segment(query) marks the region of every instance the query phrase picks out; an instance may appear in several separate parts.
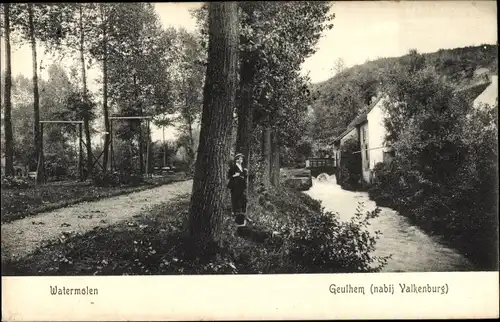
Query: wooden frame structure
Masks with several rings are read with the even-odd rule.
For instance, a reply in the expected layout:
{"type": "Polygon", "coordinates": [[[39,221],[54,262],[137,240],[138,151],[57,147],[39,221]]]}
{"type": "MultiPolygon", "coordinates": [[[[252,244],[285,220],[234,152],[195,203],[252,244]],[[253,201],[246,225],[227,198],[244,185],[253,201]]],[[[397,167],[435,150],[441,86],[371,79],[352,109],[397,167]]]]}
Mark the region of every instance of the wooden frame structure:
{"type": "Polygon", "coordinates": [[[37,172],[37,183],[42,183],[46,182],[45,171],[44,153],[43,134],[44,124],[78,124],[79,151],[78,154],[79,158],[78,165],[78,169],[79,179],[82,180],[83,178],[83,139],[82,141],[83,126],[84,122],[82,121],[53,120],[39,120],[40,128],[40,132],[41,142],[39,159],[38,160],[36,174],[37,172]]]}
{"type": "MultiPolygon", "coordinates": [[[[114,161],[113,134],[113,120],[146,120],[147,129],[150,136],[151,132],[150,124],[153,117],[151,116],[111,116],[107,119],[109,120],[110,150],[110,161],[111,171],[115,170],[114,169],[114,161]]],[[[150,140],[148,136],[146,151],[146,172],[145,170],[146,175],[150,175],[149,163],[150,147],[150,140]]],[[[139,132],[140,137],[139,144],[142,145],[142,127],[139,132]]]]}

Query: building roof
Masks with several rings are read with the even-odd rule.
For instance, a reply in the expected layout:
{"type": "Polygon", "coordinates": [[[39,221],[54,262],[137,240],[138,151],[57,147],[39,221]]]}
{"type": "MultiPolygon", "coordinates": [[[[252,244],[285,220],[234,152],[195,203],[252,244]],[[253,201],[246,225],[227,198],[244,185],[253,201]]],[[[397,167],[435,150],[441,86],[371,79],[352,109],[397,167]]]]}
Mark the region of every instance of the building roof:
{"type": "Polygon", "coordinates": [[[484,82],[476,84],[457,90],[457,93],[461,93],[465,94],[467,100],[473,101],[474,100],[484,92],[488,86],[490,86],[491,82],[484,82]]]}
{"type": "Polygon", "coordinates": [[[488,96],[493,96],[484,99],[491,100],[493,97],[493,100],[497,98],[498,94],[498,75],[488,75],[480,81],[473,84],[456,90],[456,93],[460,93],[465,94],[467,100],[473,101],[483,94],[488,90],[488,96]],[[493,86],[491,91],[489,90],[489,86],[493,86]]]}
{"type": "Polygon", "coordinates": [[[340,135],[335,138],[333,142],[335,142],[339,141],[349,133],[357,126],[366,122],[367,122],[367,117],[370,111],[379,103],[382,98],[382,95],[379,95],[367,108],[352,121],[349,124],[346,129],[340,135]]]}

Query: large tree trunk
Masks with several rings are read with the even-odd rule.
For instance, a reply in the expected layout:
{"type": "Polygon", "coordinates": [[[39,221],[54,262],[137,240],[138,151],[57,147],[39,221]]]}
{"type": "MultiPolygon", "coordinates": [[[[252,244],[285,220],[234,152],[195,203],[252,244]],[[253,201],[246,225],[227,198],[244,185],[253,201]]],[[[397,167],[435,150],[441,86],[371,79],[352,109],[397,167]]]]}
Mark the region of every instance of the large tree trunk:
{"type": "Polygon", "coordinates": [[[223,198],[226,191],[226,168],[230,150],[230,139],[232,127],[232,114],[235,102],[235,97],[237,82],[238,40],[238,15],[236,2],[214,2],[209,4],[209,34],[208,61],[204,91],[204,97],[200,137],[196,162],[192,194],[189,212],[188,232],[194,244],[195,249],[204,253],[219,241],[220,226],[224,209],[223,198]]]}
{"type": "MultiPolygon", "coordinates": [[[[108,163],[111,132],[110,126],[108,106],[108,76],[107,65],[108,61],[107,42],[107,27],[105,22],[103,22],[103,112],[104,118],[105,134],[103,158],[103,167],[106,172],[108,163]]],[[[101,13],[103,21],[104,21],[106,15],[105,10],[104,4],[101,4],[101,13]]]]}
{"type": "MultiPolygon", "coordinates": [[[[40,130],[40,121],[39,98],[38,79],[37,54],[35,32],[33,12],[33,4],[29,3],[28,6],[29,30],[29,37],[31,46],[32,54],[33,76],[33,94],[34,102],[33,106],[34,114],[34,135],[35,157],[35,162],[40,163],[40,158],[42,146],[42,138],[40,130]]],[[[41,166],[37,166],[37,182],[40,183],[44,182],[44,172],[41,166]]]]}
{"type": "Polygon", "coordinates": [[[261,183],[267,188],[271,185],[271,176],[270,178],[271,171],[271,128],[267,121],[266,121],[262,131],[262,140],[261,144],[262,150],[261,148],[262,153],[261,166],[261,183]]]}
{"type": "Polygon", "coordinates": [[[279,136],[278,131],[277,129],[273,129],[271,135],[271,161],[270,170],[271,170],[270,174],[271,184],[276,187],[279,186],[280,173],[280,169],[279,146],[279,136]]]}
{"type": "Polygon", "coordinates": [[[13,165],[14,153],[14,144],[12,124],[11,113],[12,104],[11,99],[12,82],[11,63],[10,31],[10,3],[4,3],[4,30],[5,52],[5,58],[6,64],[5,68],[4,89],[4,120],[5,142],[5,176],[12,176],[15,174],[13,165]]]}
{"type": "MultiPolygon", "coordinates": [[[[79,48],[82,76],[83,98],[86,104],[88,104],[88,96],[86,75],[86,71],[84,51],[84,46],[85,38],[83,26],[83,8],[81,3],[79,6],[79,17],[80,39],[79,48]]],[[[83,115],[84,123],[84,129],[87,143],[86,147],[87,151],[87,176],[92,176],[92,172],[93,162],[91,146],[90,126],[90,122],[89,117],[90,111],[86,111],[83,115]]]]}

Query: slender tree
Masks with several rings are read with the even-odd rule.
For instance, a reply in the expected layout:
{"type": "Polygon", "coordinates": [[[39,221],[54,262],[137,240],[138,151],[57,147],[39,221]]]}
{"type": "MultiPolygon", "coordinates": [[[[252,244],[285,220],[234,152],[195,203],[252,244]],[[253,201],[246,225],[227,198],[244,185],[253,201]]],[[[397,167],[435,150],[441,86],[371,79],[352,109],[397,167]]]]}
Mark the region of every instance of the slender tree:
{"type": "MultiPolygon", "coordinates": [[[[87,106],[89,105],[89,100],[87,86],[85,51],[85,30],[84,25],[86,22],[84,16],[84,4],[80,3],[78,6],[78,12],[79,16],[78,20],[79,40],[79,50],[81,67],[82,79],[82,96],[84,101],[84,105],[87,106]]],[[[87,169],[86,176],[92,176],[93,170],[93,163],[91,142],[90,127],[90,113],[84,113],[83,116],[85,137],[86,137],[87,165],[87,169]]]]}
{"type": "MultiPolygon", "coordinates": [[[[33,163],[39,163],[42,146],[42,136],[40,132],[40,100],[38,80],[37,39],[43,42],[51,44],[58,44],[64,33],[62,26],[62,22],[68,17],[67,13],[72,11],[66,11],[67,6],[58,4],[24,3],[11,4],[11,9],[13,26],[16,33],[20,35],[22,41],[27,41],[30,45],[32,53],[33,76],[32,80],[33,84],[33,111],[34,117],[33,130],[34,144],[35,150],[33,163]]],[[[37,171],[37,181],[42,182],[44,178],[43,164],[38,164],[37,171]]]]}
{"type": "MultiPolygon", "coordinates": [[[[40,112],[39,99],[38,76],[36,39],[35,34],[35,30],[34,13],[33,4],[28,3],[28,16],[29,38],[31,47],[32,55],[33,77],[32,75],[33,87],[33,100],[34,122],[34,136],[35,156],[36,162],[40,162],[41,151],[42,147],[42,138],[40,130],[40,112]]],[[[44,176],[43,165],[38,164],[37,171],[37,182],[40,183],[44,181],[44,176]]]]}
{"type": "Polygon", "coordinates": [[[200,138],[196,162],[192,194],[189,212],[189,221],[188,230],[195,247],[203,253],[218,241],[223,208],[223,198],[225,191],[225,172],[230,150],[230,141],[237,82],[238,44],[238,10],[236,2],[215,2],[209,4],[209,29],[208,62],[205,83],[200,138]]]}
{"type": "Polygon", "coordinates": [[[99,6],[100,10],[102,27],[102,69],[103,79],[102,83],[103,107],[103,111],[105,131],[104,149],[103,156],[103,166],[105,172],[107,169],[109,156],[110,146],[110,142],[111,130],[109,118],[108,97],[108,38],[106,8],[106,4],[100,4],[99,6]]]}
{"type": "Polygon", "coordinates": [[[13,176],[14,174],[13,160],[14,156],[14,144],[12,124],[11,113],[12,104],[11,100],[12,84],[11,62],[10,25],[10,3],[4,3],[4,30],[5,52],[5,59],[6,63],[4,81],[4,120],[5,142],[5,174],[8,176],[13,176]]]}

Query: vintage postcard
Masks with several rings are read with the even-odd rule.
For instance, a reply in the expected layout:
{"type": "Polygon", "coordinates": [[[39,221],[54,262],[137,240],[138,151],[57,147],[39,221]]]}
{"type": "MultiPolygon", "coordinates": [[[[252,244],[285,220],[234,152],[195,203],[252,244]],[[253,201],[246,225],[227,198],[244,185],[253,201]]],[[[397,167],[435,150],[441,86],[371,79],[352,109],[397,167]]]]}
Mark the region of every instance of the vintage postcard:
{"type": "Polygon", "coordinates": [[[499,318],[498,152],[498,64],[497,7],[496,1],[240,1],[234,2],[52,3],[3,3],[1,7],[1,199],[2,321],[191,321],[206,320],[499,318]]]}

